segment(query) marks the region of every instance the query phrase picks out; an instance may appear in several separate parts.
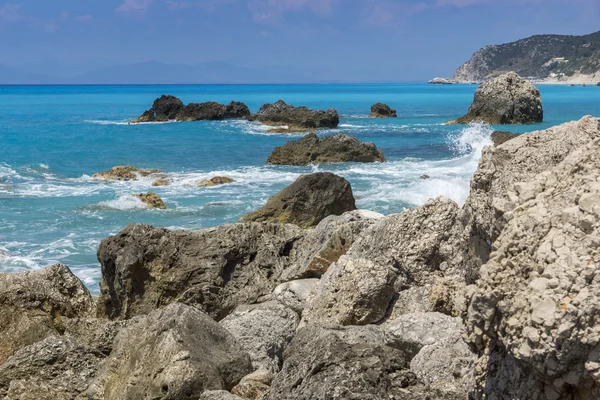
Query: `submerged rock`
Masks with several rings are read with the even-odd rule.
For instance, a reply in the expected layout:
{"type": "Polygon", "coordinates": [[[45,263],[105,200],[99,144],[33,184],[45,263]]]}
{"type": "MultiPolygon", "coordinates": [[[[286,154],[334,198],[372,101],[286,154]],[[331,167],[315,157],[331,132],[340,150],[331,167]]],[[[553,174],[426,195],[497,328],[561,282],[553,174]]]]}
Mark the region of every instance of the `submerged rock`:
{"type": "Polygon", "coordinates": [[[314,227],[325,218],[331,215],[339,215],[356,209],[355,200],[352,193],[352,189],[348,181],[331,173],[326,172],[300,176],[292,185],[285,188],[269,200],[266,205],[254,212],[248,214],[241,218],[241,222],[266,222],[292,223],[302,227],[314,227]]]}
{"type": "Polygon", "coordinates": [[[502,144],[519,136],[519,134],[517,133],[508,132],[504,131],[494,131],[491,136],[491,139],[494,145],[494,146],[498,146],[502,144]]]}
{"type": "Polygon", "coordinates": [[[397,115],[396,110],[390,108],[387,104],[377,103],[371,107],[371,110],[370,117],[375,118],[384,118],[397,117],[397,115]]]}
{"type": "Polygon", "coordinates": [[[64,318],[88,317],[93,311],[94,303],[89,292],[80,280],[65,265],[54,265],[37,271],[18,273],[0,273],[0,365],[21,348],[35,343],[47,337],[62,334],[65,330],[64,318]]]}
{"type": "Polygon", "coordinates": [[[167,207],[161,198],[156,194],[152,192],[148,192],[144,194],[138,194],[134,196],[136,197],[146,204],[147,204],[149,208],[154,209],[154,208],[161,209],[167,209],[167,207]]]}
{"type": "Polygon", "coordinates": [[[531,83],[513,72],[510,72],[499,76],[484,83],[476,90],[473,102],[467,114],[459,119],[448,122],[455,124],[463,124],[480,121],[492,124],[529,124],[543,121],[543,112],[541,96],[539,90],[531,83]]]}
{"type": "Polygon", "coordinates": [[[222,176],[217,176],[209,179],[203,180],[197,183],[197,186],[202,187],[209,187],[237,182],[233,179],[228,177],[222,176]]]}
{"type": "Polygon", "coordinates": [[[350,135],[340,134],[319,138],[316,134],[312,133],[299,140],[289,142],[282,146],[276,148],[267,160],[267,165],[304,165],[326,163],[349,162],[360,162],[364,163],[373,162],[386,162],[382,152],[372,143],[365,143],[350,135]]]}
{"type": "Polygon", "coordinates": [[[257,113],[250,116],[249,121],[257,121],[269,125],[288,125],[289,128],[336,128],[339,123],[339,115],[335,109],[330,109],[326,111],[318,110],[313,110],[306,107],[298,107],[287,105],[284,101],[280,100],[275,103],[263,105],[257,113]]]}
{"type": "Polygon", "coordinates": [[[163,173],[164,171],[157,169],[140,169],[134,166],[127,165],[129,166],[116,166],[111,169],[112,170],[96,173],[92,176],[94,178],[106,180],[117,180],[124,181],[137,180],[139,176],[146,177],[155,174],[163,173]]]}
{"type": "Polygon", "coordinates": [[[157,187],[168,186],[170,182],[169,181],[168,179],[158,179],[154,181],[153,180],[152,186],[157,187]]]}

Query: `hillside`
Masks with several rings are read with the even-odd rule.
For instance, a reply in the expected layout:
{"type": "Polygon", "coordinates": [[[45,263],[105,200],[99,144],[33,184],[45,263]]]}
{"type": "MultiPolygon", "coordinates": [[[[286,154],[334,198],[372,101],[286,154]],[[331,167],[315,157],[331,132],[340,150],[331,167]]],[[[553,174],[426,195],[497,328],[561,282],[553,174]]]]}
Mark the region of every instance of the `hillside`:
{"type": "Polygon", "coordinates": [[[457,82],[474,81],[481,81],[507,71],[514,71],[524,77],[559,79],[567,80],[571,77],[583,75],[590,77],[600,72],[600,31],[592,34],[581,36],[555,35],[537,35],[511,43],[487,46],[476,52],[470,60],[457,69],[453,77],[457,82]]]}

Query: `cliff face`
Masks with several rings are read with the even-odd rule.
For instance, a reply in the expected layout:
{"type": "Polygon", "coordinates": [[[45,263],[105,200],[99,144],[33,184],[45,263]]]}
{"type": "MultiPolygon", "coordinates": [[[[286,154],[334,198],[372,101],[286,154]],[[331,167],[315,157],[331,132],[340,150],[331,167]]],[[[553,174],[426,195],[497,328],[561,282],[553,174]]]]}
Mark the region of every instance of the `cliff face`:
{"type": "Polygon", "coordinates": [[[600,70],[600,31],[592,34],[581,36],[553,35],[538,35],[505,44],[487,46],[477,51],[470,60],[457,69],[453,78],[458,82],[473,81],[482,81],[504,72],[513,71],[524,77],[531,77],[544,78],[556,76],[570,77],[577,74],[592,75],[600,70]]]}

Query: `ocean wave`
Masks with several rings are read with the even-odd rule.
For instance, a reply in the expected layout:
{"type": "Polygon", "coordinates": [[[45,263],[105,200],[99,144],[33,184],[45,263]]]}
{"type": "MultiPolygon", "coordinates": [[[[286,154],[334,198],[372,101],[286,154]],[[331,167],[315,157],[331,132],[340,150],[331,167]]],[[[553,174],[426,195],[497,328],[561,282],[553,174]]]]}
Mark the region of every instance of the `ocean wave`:
{"type": "Polygon", "coordinates": [[[85,123],[100,125],[129,125],[133,126],[138,125],[156,125],[174,123],[179,122],[174,120],[170,121],[164,121],[148,122],[130,123],[130,120],[84,120],[85,123]]]}
{"type": "Polygon", "coordinates": [[[104,201],[97,204],[97,207],[105,209],[109,209],[125,211],[136,210],[141,210],[148,209],[148,205],[135,196],[128,194],[122,195],[117,199],[104,201]]]}

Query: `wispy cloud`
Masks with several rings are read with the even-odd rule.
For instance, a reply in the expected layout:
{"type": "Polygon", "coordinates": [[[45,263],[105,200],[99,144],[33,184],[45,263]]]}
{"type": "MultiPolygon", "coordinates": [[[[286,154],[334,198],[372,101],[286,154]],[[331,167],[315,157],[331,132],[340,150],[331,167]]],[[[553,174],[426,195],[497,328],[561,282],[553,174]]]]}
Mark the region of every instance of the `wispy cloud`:
{"type": "Polygon", "coordinates": [[[20,8],[19,4],[9,2],[0,7],[0,19],[7,21],[16,21],[21,18],[20,13],[20,8]]]}
{"type": "Polygon", "coordinates": [[[248,8],[252,14],[252,18],[255,22],[266,23],[277,23],[282,22],[285,13],[308,10],[317,15],[325,17],[331,14],[339,0],[248,0],[248,8]]]}
{"type": "Polygon", "coordinates": [[[116,11],[123,12],[136,11],[140,11],[144,10],[151,4],[153,0],[125,0],[123,4],[116,8],[116,11]]]}

